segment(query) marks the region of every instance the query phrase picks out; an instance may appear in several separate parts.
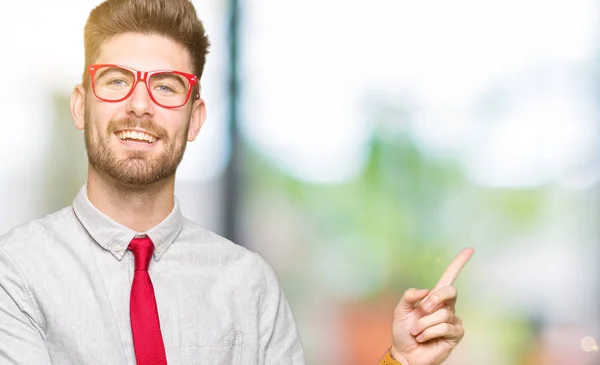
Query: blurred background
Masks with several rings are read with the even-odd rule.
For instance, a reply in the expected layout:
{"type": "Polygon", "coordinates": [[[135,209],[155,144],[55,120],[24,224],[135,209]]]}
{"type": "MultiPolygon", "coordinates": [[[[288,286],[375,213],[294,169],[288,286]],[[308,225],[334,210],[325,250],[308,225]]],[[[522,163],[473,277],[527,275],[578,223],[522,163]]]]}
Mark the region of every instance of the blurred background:
{"type": "MultiPolygon", "coordinates": [[[[443,270],[463,247],[474,246],[476,253],[455,284],[460,292],[457,310],[467,331],[464,339],[446,365],[599,365],[600,315],[599,220],[600,184],[600,4],[592,0],[464,0],[278,1],[209,0],[193,1],[213,43],[202,83],[209,116],[198,140],[190,144],[178,173],[176,192],[184,213],[193,220],[261,254],[275,268],[294,311],[310,364],[374,365],[390,345],[391,314],[404,289],[432,287],[443,270]]],[[[80,81],[83,64],[83,25],[98,0],[32,0],[1,7],[0,62],[6,84],[0,90],[0,235],[25,220],[38,218],[69,204],[86,178],[87,163],[82,134],[73,126],[68,103],[73,86],[80,81]]]]}

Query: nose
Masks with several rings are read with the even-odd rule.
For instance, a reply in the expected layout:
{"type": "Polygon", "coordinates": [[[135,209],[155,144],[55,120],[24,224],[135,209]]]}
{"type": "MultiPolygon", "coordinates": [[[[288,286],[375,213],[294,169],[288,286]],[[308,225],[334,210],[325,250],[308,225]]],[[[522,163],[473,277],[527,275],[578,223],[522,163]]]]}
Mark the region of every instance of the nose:
{"type": "Polygon", "coordinates": [[[152,114],[154,106],[149,94],[144,80],[139,80],[135,86],[133,91],[127,101],[127,112],[133,113],[137,116],[141,117],[145,114],[152,114]]]}

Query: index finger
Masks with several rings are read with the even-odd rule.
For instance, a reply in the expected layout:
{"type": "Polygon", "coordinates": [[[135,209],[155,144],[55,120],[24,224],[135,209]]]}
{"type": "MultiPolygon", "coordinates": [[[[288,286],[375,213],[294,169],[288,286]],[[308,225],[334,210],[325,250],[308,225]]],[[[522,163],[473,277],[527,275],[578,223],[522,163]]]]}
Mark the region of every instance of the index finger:
{"type": "Polygon", "coordinates": [[[431,291],[431,293],[445,286],[452,285],[460,273],[463,268],[469,260],[474,252],[474,248],[468,247],[460,252],[452,262],[446,269],[435,286],[431,291]]]}

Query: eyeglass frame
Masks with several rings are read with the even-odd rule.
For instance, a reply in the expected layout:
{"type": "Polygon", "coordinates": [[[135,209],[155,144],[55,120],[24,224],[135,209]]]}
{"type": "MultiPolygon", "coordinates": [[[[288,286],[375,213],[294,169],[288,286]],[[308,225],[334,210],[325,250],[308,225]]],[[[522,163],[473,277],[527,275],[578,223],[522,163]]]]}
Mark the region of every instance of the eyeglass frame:
{"type": "MultiPolygon", "coordinates": [[[[144,81],[148,94],[153,102],[157,105],[164,108],[171,109],[181,108],[183,106],[188,102],[193,88],[198,82],[198,77],[192,74],[174,70],[139,71],[129,67],[117,64],[93,64],[88,67],[88,72],[90,75],[92,90],[95,96],[100,100],[107,102],[120,102],[130,97],[133,93],[139,81],[144,81]],[[150,88],[148,81],[153,75],[160,73],[173,73],[185,77],[188,81],[189,84],[185,102],[177,106],[165,106],[158,102],[154,97],[150,88]],[[121,68],[131,72],[134,76],[134,81],[132,86],[128,93],[121,99],[115,100],[106,99],[98,96],[95,89],[95,75],[99,68],[112,67],[121,68]]],[[[200,99],[199,84],[198,85],[198,92],[195,99],[200,99]]]]}

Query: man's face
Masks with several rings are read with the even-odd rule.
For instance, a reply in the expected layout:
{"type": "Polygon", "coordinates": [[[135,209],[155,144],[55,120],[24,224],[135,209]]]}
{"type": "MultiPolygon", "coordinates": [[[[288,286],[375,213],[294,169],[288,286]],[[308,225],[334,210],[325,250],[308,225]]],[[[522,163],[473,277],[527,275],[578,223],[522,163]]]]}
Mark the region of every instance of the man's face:
{"type": "MultiPolygon", "coordinates": [[[[83,94],[83,123],[76,118],[76,124],[84,129],[85,140],[90,164],[98,173],[107,175],[119,182],[129,185],[138,186],[147,185],[173,176],[183,156],[187,140],[194,140],[204,120],[204,105],[201,99],[190,98],[184,106],[174,109],[163,108],[153,102],[143,81],[139,81],[128,99],[117,102],[102,101],[95,97],[90,85],[88,90],[78,87],[83,94]]],[[[112,38],[102,46],[96,64],[116,64],[126,66],[140,71],[171,70],[193,73],[189,54],[183,46],[163,36],[126,33],[112,38]]]]}

